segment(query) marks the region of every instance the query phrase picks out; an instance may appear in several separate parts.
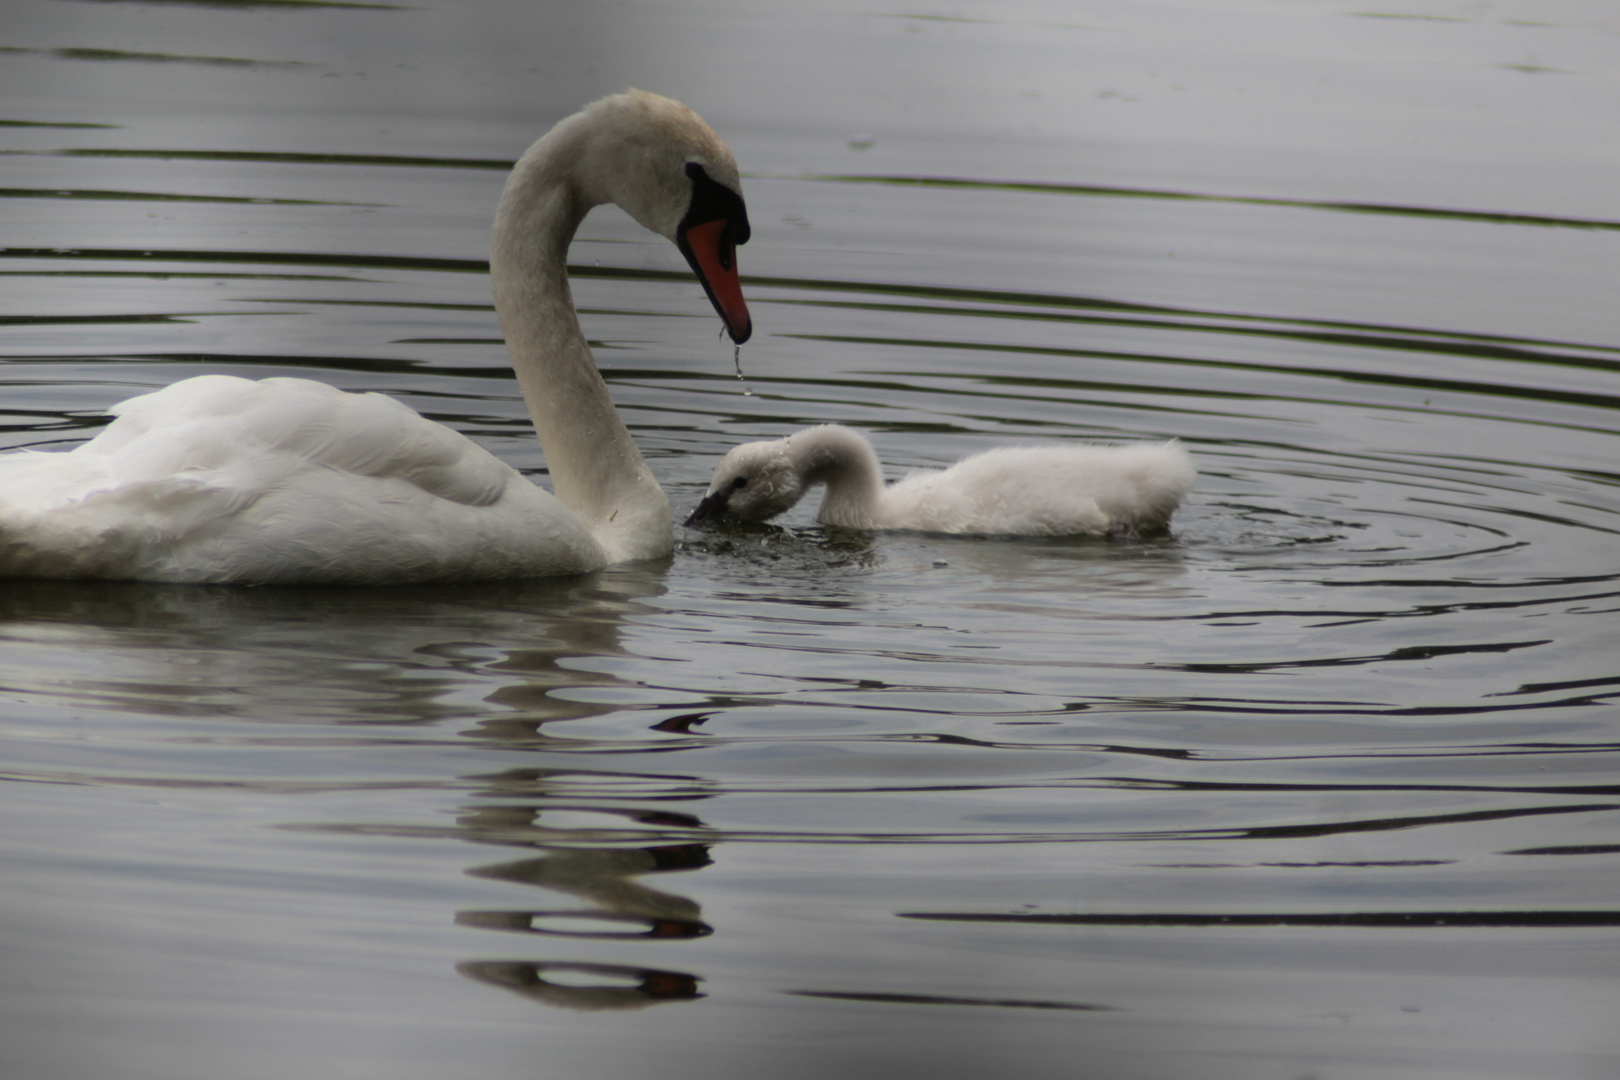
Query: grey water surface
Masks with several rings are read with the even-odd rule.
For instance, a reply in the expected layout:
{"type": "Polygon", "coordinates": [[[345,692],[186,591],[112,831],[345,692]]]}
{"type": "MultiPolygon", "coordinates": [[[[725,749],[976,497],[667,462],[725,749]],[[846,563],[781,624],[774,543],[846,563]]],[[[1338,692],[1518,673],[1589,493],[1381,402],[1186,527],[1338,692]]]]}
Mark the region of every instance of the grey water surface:
{"type": "Polygon", "coordinates": [[[674,557],[569,580],[387,589],[249,589],[0,581],[0,1074],[11,1080],[668,1076],[1233,1078],[1607,1078],[1620,1074],[1620,273],[1620,16],[1608,2],[929,2],[899,9],[825,4],[0,0],[0,448],[66,449],[94,433],[110,403],[194,374],[297,375],[394,395],[546,482],[487,295],[487,228],[506,167],[551,122],[627,84],[683,98],[725,136],[741,163],[755,237],[739,254],[757,333],[737,359],[677,252],[612,209],[593,213],[570,254],[581,316],[621,411],[683,518],[730,445],[832,420],[867,431],[895,475],[998,444],[1180,437],[1202,473],[1169,538],[1145,541],[973,539],[821,529],[806,505],[775,526],[678,534],[674,557]]]}

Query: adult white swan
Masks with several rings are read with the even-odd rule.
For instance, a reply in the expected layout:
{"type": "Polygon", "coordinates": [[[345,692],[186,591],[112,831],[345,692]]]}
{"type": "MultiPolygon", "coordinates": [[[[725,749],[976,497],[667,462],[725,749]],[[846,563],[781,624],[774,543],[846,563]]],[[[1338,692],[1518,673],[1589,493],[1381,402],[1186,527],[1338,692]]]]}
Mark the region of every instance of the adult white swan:
{"type": "Polygon", "coordinates": [[[947,469],[915,471],[885,488],[879,459],[868,441],[857,432],[836,424],[807,428],[782,439],[744,444],[733,448],[719,464],[707,494],[685,524],[705,524],[727,517],[758,522],[787,511],[818,483],[827,486],[817,516],[821,523],[859,529],[911,529],[947,533],[989,535],[1134,535],[1162,531],[1197,478],[1193,463],[1178,442],[995,448],[964,459],[947,469]]]}
{"type": "Polygon", "coordinates": [[[736,343],[747,340],[752,327],[737,275],[735,247],[750,236],[737,168],[729,150],[696,113],[668,98],[632,90],[597,101],[559,123],[521,157],[506,183],[495,219],[491,263],[495,303],[521,388],[546,457],[556,495],[534,485],[468,439],[379,394],[349,394],[308,380],[198,376],[112,407],[116,420],[95,438],[68,453],[16,453],[0,458],[0,577],[108,578],[180,582],[371,583],[564,575],[669,554],[673,539],[669,504],[613,406],[575,314],[564,264],[569,242],[589,209],[610,201],[682,250],[736,343]]]}

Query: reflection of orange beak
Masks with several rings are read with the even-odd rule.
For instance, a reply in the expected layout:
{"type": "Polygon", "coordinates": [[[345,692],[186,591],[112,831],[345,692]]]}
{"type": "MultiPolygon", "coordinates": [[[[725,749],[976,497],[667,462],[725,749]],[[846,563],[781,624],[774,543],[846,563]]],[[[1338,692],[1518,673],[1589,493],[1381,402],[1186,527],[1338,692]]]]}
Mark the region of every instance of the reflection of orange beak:
{"type": "Polygon", "coordinates": [[[740,344],[748,340],[752,331],[751,320],[742,291],[737,270],[735,245],[732,239],[729,222],[723,218],[689,227],[680,238],[680,246],[735,343],[740,344]]]}

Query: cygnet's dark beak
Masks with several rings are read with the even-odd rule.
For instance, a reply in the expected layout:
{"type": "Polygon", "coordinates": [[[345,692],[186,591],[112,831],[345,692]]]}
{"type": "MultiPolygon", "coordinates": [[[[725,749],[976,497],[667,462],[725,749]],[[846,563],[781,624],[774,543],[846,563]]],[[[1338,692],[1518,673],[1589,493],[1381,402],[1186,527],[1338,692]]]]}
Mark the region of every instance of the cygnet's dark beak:
{"type": "Polygon", "coordinates": [[[723,489],[706,496],[683,522],[685,527],[704,527],[715,524],[725,516],[728,506],[729,492],[723,489]]]}

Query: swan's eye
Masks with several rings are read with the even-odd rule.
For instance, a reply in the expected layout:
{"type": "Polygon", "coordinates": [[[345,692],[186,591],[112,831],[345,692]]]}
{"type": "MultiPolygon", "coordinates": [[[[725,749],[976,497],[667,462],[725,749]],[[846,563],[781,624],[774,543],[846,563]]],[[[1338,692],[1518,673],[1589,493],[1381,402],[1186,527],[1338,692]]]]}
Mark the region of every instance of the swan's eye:
{"type": "Polygon", "coordinates": [[[748,478],[744,476],[737,476],[732,482],[731,486],[733,490],[737,490],[746,487],[748,483],[748,478]]]}

